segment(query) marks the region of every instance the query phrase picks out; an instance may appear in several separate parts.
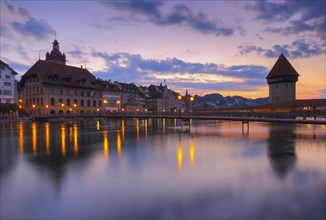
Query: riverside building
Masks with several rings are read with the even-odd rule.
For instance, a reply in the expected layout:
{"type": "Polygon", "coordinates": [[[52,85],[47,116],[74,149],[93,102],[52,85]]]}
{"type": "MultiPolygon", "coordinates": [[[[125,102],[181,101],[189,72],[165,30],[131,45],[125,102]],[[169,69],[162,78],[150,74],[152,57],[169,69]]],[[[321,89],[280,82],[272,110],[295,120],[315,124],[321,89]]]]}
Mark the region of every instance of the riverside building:
{"type": "Polygon", "coordinates": [[[12,69],[9,65],[4,62],[0,60],[0,103],[4,103],[11,104],[17,103],[17,84],[15,79],[15,75],[17,75],[17,72],[12,69]]]}
{"type": "Polygon", "coordinates": [[[27,112],[33,115],[44,114],[74,114],[85,113],[83,114],[98,112],[102,110],[102,86],[95,76],[86,69],[82,67],[77,67],[66,65],[66,56],[60,52],[58,41],[54,39],[52,51],[46,54],[46,60],[38,60],[22,77],[19,86],[21,93],[23,105],[23,109],[27,112]]]}

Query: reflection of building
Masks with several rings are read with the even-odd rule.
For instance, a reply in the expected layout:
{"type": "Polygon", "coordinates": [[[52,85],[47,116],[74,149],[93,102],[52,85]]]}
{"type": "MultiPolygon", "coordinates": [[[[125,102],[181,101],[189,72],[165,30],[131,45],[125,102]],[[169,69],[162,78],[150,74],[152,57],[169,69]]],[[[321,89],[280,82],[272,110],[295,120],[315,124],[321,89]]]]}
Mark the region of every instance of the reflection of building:
{"type": "Polygon", "coordinates": [[[15,79],[15,75],[17,75],[17,73],[7,64],[0,60],[0,103],[11,103],[9,104],[17,103],[16,97],[17,99],[16,89],[17,87],[15,79]]]}
{"type": "Polygon", "coordinates": [[[269,85],[269,102],[274,103],[290,101],[296,101],[296,84],[299,75],[283,54],[281,54],[266,78],[269,85]]]}
{"type": "Polygon", "coordinates": [[[45,60],[39,60],[21,77],[20,86],[23,102],[23,108],[28,112],[32,114],[63,114],[98,111],[98,108],[102,106],[102,91],[97,79],[86,69],[65,65],[65,55],[60,53],[59,44],[56,39],[53,43],[53,48],[50,54],[48,52],[45,60]]]}
{"type": "Polygon", "coordinates": [[[268,143],[268,155],[270,159],[272,166],[279,177],[284,178],[289,171],[296,163],[295,142],[296,137],[295,130],[295,125],[289,124],[285,125],[281,125],[275,124],[277,125],[271,125],[269,134],[268,143]]]}

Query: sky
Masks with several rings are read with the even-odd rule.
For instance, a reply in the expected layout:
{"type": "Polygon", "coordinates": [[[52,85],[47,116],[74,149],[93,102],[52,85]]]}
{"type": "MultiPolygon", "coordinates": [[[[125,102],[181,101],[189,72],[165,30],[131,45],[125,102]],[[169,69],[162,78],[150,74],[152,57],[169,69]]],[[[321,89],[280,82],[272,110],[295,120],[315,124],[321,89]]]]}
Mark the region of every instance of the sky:
{"type": "Polygon", "coordinates": [[[0,59],[8,64],[19,73],[18,80],[39,58],[45,60],[45,53],[52,51],[52,43],[56,37],[60,45],[60,51],[66,54],[67,65],[80,67],[82,65],[99,78],[107,80],[131,83],[146,86],[163,83],[171,89],[184,94],[186,89],[193,95],[203,95],[211,93],[219,93],[225,96],[240,95],[249,98],[268,97],[268,85],[265,78],[282,52],[300,75],[297,85],[297,99],[326,98],[326,0],[230,1],[217,0],[167,1],[134,0],[106,1],[86,0],[75,1],[51,0],[47,1],[35,0],[14,1],[0,0],[1,13],[0,26],[1,30],[0,49],[0,59]]]}

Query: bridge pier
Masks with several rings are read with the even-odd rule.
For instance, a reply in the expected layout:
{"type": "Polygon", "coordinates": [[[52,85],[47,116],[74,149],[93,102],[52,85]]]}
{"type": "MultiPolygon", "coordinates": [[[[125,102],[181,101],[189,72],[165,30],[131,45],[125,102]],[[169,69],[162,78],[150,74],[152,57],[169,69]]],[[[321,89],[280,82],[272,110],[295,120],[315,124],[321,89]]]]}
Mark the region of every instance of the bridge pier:
{"type": "Polygon", "coordinates": [[[242,133],[244,133],[244,127],[246,123],[247,126],[247,133],[249,133],[249,121],[244,121],[243,119],[242,124],[242,133]]]}

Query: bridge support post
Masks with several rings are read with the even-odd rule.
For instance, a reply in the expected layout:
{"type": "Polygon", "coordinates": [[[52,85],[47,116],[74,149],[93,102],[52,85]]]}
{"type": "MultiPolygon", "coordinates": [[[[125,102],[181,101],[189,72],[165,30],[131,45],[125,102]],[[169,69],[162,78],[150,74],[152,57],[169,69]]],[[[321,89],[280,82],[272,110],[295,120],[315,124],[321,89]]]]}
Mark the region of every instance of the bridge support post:
{"type": "Polygon", "coordinates": [[[247,133],[249,133],[249,121],[242,121],[242,133],[244,133],[244,125],[247,124],[247,133]]]}

